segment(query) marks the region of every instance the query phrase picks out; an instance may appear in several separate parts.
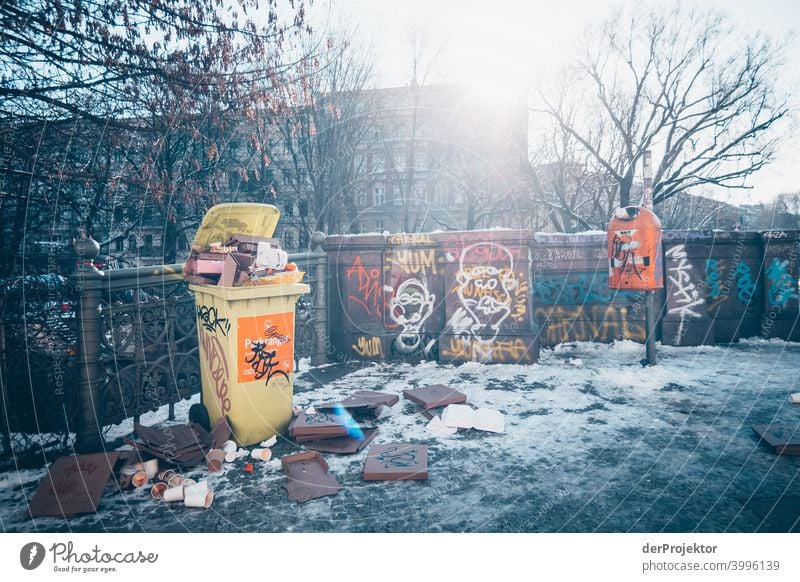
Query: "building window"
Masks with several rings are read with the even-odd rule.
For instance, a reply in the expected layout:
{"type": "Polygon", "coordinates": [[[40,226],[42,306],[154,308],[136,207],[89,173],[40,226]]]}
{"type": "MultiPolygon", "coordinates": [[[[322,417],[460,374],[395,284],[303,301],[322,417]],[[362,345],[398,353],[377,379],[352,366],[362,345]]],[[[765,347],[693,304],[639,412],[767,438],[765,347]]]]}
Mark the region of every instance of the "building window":
{"type": "Polygon", "coordinates": [[[294,246],[294,236],[292,232],[285,232],[284,235],[284,248],[286,249],[293,250],[294,246]]]}
{"type": "Polygon", "coordinates": [[[115,252],[122,252],[124,249],[124,240],[122,237],[115,239],[115,252]]]}
{"type": "Polygon", "coordinates": [[[289,217],[294,216],[295,214],[294,202],[292,201],[286,201],[284,205],[285,213],[286,216],[289,217]]]}
{"type": "Polygon", "coordinates": [[[132,251],[137,249],[137,239],[135,235],[130,235],[128,241],[128,249],[132,251]]]}
{"type": "Polygon", "coordinates": [[[415,167],[418,169],[424,169],[427,165],[427,157],[424,151],[415,151],[415,167]]]}
{"type": "Polygon", "coordinates": [[[383,185],[375,185],[373,188],[373,201],[374,205],[381,205],[385,203],[385,193],[383,185]]]}
{"type": "Polygon", "coordinates": [[[356,197],[356,206],[362,208],[366,206],[366,196],[364,190],[360,190],[357,192],[356,197]]]}
{"type": "Polygon", "coordinates": [[[151,255],[153,250],[153,235],[145,235],[144,240],[145,251],[145,255],[151,255]]]}
{"type": "Polygon", "coordinates": [[[380,233],[382,233],[384,230],[384,221],[381,219],[376,222],[376,231],[380,233]]]}
{"type": "Polygon", "coordinates": [[[384,155],[381,153],[374,153],[372,157],[372,172],[380,172],[384,170],[384,155]]]}
{"type": "Polygon", "coordinates": [[[380,140],[381,134],[380,135],[380,130],[374,130],[373,133],[373,139],[376,141],[380,140]]]}

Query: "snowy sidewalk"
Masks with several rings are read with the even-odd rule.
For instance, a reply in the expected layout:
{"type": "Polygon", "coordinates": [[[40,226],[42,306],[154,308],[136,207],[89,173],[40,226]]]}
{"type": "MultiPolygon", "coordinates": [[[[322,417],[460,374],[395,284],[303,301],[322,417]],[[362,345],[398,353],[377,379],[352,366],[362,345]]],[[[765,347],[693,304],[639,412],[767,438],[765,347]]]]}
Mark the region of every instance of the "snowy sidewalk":
{"type": "MultiPolygon", "coordinates": [[[[402,397],[390,416],[375,421],[380,430],[374,444],[402,441],[429,444],[429,480],[420,482],[365,482],[360,478],[366,451],[350,456],[323,455],[344,489],[337,495],[299,504],[288,501],[279,461],[258,464],[250,475],[238,463],[211,477],[216,495],[210,510],[195,510],[154,501],[146,491],[121,494],[107,487],[99,514],[69,519],[24,520],[21,515],[45,470],[0,474],[0,524],[5,531],[378,531],[408,532],[447,531],[652,531],[800,531],[800,457],[776,456],[751,432],[751,425],[775,422],[800,424],[800,406],[787,403],[787,394],[800,391],[800,344],[751,340],[727,347],[674,348],[658,346],[659,366],[642,369],[643,346],[633,343],[564,345],[544,352],[538,366],[406,364],[336,365],[304,371],[296,379],[295,404],[306,405],[343,398],[359,388],[401,393],[402,389],[436,383],[448,384],[466,393],[471,403],[501,410],[506,416],[505,434],[470,431],[447,437],[433,437],[424,429],[427,421],[413,404],[402,397]]],[[[299,450],[295,444],[283,441],[274,448],[275,458],[299,450]]],[[[176,411],[178,420],[186,420],[187,402],[176,411]]],[[[141,421],[149,425],[162,418],[155,414],[141,421]]],[[[193,475],[204,478],[205,468],[198,468],[193,475]]]]}

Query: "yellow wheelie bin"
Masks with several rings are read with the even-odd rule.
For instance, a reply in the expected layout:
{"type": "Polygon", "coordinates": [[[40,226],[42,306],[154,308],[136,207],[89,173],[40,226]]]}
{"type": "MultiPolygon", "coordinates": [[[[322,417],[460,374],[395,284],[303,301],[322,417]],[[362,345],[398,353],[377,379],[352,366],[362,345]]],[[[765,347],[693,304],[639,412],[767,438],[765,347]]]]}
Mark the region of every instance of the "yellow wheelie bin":
{"type": "MultiPolygon", "coordinates": [[[[295,322],[295,305],[298,298],[311,290],[307,284],[282,282],[279,275],[275,284],[233,287],[193,283],[188,285],[195,295],[198,338],[202,385],[202,400],[208,412],[212,425],[223,415],[227,417],[235,438],[240,445],[245,446],[260,442],[286,430],[292,418],[295,322]]],[[[215,205],[206,214],[193,242],[193,248],[206,248],[214,242],[223,243],[236,235],[271,237],[281,216],[278,209],[270,205],[245,203],[215,205]]]]}

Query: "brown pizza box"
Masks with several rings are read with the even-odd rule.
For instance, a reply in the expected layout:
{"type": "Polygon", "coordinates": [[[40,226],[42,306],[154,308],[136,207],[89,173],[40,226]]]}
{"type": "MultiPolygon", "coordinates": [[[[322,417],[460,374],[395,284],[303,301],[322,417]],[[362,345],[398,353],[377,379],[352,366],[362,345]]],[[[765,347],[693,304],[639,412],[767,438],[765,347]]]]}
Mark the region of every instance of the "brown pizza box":
{"type": "Polygon", "coordinates": [[[392,444],[372,445],[368,452],[364,467],[363,480],[428,480],[428,449],[426,445],[414,445],[406,443],[390,443],[392,444]]]}
{"type": "Polygon", "coordinates": [[[52,464],[47,475],[40,484],[32,499],[28,508],[28,513],[31,517],[42,516],[51,516],[66,517],[84,513],[93,513],[97,511],[99,500],[121,452],[117,451],[110,452],[61,457],[52,464]]]}
{"type": "Polygon", "coordinates": [[[436,384],[403,391],[405,397],[420,405],[424,409],[429,409],[447,405],[463,403],[467,401],[467,396],[463,393],[451,387],[441,384],[436,384]]]}
{"type": "Polygon", "coordinates": [[[336,495],[341,488],[335,476],[328,472],[328,466],[323,457],[318,452],[309,451],[282,457],[281,462],[282,468],[288,479],[284,486],[288,491],[289,500],[303,502],[325,496],[336,495]]]}

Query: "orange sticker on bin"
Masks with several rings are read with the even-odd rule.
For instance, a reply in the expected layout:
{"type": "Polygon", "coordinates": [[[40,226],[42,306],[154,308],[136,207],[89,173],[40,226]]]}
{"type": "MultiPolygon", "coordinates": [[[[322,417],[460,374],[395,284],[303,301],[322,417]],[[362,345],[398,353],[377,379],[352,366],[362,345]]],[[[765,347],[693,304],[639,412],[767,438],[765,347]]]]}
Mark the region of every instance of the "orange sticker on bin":
{"type": "Polygon", "coordinates": [[[293,359],[294,311],[286,313],[239,318],[237,342],[238,348],[237,361],[238,381],[242,383],[247,382],[260,381],[268,384],[271,379],[278,377],[287,377],[293,370],[293,359]]]}

